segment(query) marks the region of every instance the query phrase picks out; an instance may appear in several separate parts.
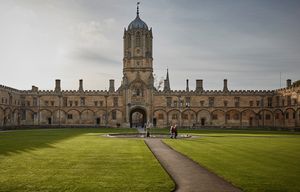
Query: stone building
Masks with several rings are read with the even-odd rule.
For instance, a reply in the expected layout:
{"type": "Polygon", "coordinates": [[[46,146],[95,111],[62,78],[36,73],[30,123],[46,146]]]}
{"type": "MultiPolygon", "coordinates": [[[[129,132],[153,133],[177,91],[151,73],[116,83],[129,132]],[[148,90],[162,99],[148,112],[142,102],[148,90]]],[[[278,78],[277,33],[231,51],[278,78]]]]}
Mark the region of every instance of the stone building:
{"type": "Polygon", "coordinates": [[[203,79],[197,79],[195,89],[190,89],[188,79],[185,90],[172,90],[170,86],[169,74],[167,73],[163,91],[158,91],[154,86],[152,44],[152,30],[139,16],[138,8],[136,18],[124,29],[123,43],[124,47],[123,66],[123,76],[121,86],[116,89],[113,80],[109,80],[109,89],[104,91],[96,90],[84,90],[83,80],[79,80],[78,90],[61,90],[61,80],[56,79],[54,90],[40,90],[34,85],[31,90],[20,90],[0,85],[0,127],[13,126],[89,126],[130,127],[143,126],[146,122],[150,122],[157,127],[166,127],[173,123],[186,127],[258,127],[291,128],[300,127],[300,80],[293,83],[289,79],[285,88],[274,90],[230,90],[227,85],[228,80],[224,79],[223,90],[204,90],[203,79]]]}

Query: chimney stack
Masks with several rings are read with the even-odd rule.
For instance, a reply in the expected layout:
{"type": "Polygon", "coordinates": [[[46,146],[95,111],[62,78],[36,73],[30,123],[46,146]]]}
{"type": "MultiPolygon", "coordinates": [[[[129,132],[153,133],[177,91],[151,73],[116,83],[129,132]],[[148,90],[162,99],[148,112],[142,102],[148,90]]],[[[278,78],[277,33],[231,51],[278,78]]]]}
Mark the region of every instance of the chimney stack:
{"type": "Polygon", "coordinates": [[[286,84],[287,82],[287,87],[290,87],[292,84],[291,79],[287,79],[286,84]]]}
{"type": "Polygon", "coordinates": [[[197,79],[196,82],[196,91],[200,91],[199,92],[203,91],[203,80],[201,79],[197,79]]]}
{"type": "Polygon", "coordinates": [[[227,79],[224,79],[223,90],[223,92],[228,92],[227,79]]]}
{"type": "Polygon", "coordinates": [[[109,92],[114,92],[115,90],[114,83],[114,79],[110,79],[109,82],[109,92]]]}
{"type": "Polygon", "coordinates": [[[61,83],[60,79],[56,79],[55,82],[55,90],[53,91],[57,92],[60,92],[61,90],[61,83]]]}
{"type": "Polygon", "coordinates": [[[80,79],[79,82],[79,91],[83,92],[84,91],[83,88],[83,79],[80,79]]]}
{"type": "Polygon", "coordinates": [[[38,87],[37,87],[33,85],[32,84],[32,88],[31,91],[34,92],[38,92],[38,87]]]}
{"type": "Polygon", "coordinates": [[[189,79],[186,79],[186,91],[189,92],[189,79]]]}

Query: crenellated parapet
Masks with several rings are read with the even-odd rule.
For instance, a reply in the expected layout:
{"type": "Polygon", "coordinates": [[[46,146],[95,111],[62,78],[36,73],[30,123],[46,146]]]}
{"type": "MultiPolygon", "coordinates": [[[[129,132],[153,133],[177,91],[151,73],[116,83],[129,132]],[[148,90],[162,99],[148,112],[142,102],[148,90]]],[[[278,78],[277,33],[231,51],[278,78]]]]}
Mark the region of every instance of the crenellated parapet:
{"type": "Polygon", "coordinates": [[[227,95],[272,95],[276,93],[275,91],[271,90],[232,90],[228,91],[220,90],[210,90],[198,91],[192,90],[188,91],[184,90],[172,90],[168,91],[159,91],[155,92],[155,95],[185,95],[196,96],[215,95],[221,95],[219,96],[227,95]]]}

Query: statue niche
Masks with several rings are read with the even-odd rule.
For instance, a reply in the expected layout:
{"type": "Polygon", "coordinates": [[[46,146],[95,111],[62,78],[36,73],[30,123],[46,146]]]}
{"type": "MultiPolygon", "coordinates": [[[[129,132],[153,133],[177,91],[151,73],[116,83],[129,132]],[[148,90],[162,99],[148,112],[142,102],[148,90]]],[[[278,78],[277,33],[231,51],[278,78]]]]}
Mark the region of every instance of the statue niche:
{"type": "Polygon", "coordinates": [[[132,93],[132,97],[142,97],[144,96],[144,92],[143,85],[140,83],[136,83],[132,86],[131,91],[132,93]]]}

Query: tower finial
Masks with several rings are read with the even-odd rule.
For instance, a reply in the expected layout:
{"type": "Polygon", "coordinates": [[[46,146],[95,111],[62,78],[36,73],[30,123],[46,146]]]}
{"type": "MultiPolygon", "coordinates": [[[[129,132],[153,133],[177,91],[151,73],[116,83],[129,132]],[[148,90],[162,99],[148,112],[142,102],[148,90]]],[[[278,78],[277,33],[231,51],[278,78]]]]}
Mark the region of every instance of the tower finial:
{"type": "Polygon", "coordinates": [[[139,16],[139,6],[140,2],[137,2],[137,16],[139,16]]]}

